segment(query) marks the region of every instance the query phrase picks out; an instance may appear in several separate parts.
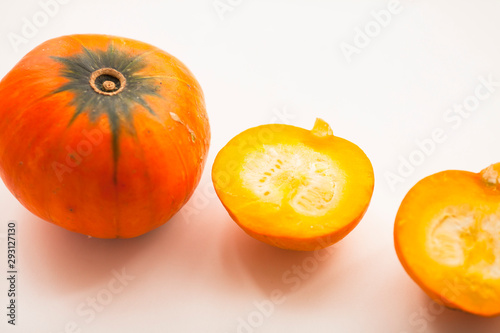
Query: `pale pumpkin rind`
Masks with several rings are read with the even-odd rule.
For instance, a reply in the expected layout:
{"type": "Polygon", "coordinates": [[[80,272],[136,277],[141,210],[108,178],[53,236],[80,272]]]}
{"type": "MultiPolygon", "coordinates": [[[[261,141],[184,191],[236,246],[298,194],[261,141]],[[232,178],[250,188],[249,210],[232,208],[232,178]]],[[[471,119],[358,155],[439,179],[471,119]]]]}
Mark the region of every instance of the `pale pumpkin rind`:
{"type": "Polygon", "coordinates": [[[496,164],[479,173],[451,170],[437,173],[421,180],[408,192],[401,204],[396,217],[394,232],[395,248],[402,265],[415,282],[435,301],[446,306],[482,316],[494,316],[500,314],[500,191],[497,177],[500,165],[496,164]]]}
{"type": "Polygon", "coordinates": [[[330,127],[323,121],[318,119],[312,131],[288,125],[263,125],[246,130],[235,137],[217,154],[212,170],[212,177],[217,195],[232,218],[246,232],[253,237],[269,244],[285,249],[311,251],[326,247],[345,237],[360,221],[367,209],[373,192],[374,182],[373,170],[369,160],[361,149],[351,142],[334,136],[330,127]]]}

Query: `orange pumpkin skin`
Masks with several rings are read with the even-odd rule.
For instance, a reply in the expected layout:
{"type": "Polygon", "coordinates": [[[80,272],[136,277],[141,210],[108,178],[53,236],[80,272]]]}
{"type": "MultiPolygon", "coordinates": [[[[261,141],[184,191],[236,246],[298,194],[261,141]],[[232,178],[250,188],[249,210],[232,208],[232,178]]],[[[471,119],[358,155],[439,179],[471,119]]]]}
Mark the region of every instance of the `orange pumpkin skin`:
{"type": "Polygon", "coordinates": [[[395,220],[394,233],[395,249],[401,263],[408,274],[434,301],[447,307],[486,317],[500,316],[500,163],[492,165],[478,173],[456,170],[443,171],[426,177],[413,186],[402,201],[395,220]]]}
{"type": "Polygon", "coordinates": [[[192,73],[176,58],[155,47],[135,40],[105,35],[70,35],[48,40],[29,53],[0,81],[0,174],[7,187],[26,208],[39,217],[69,230],[99,238],[129,238],[143,234],[165,223],[186,203],[200,180],[209,146],[210,132],[202,90],[192,73]],[[113,69],[124,75],[124,84],[118,77],[100,76],[93,83],[98,86],[98,79],[116,82],[114,89],[107,90],[104,83],[95,90],[90,84],[92,72],[104,67],[113,69]],[[120,84],[124,90],[113,95],[106,95],[101,92],[116,93],[120,84]]]}

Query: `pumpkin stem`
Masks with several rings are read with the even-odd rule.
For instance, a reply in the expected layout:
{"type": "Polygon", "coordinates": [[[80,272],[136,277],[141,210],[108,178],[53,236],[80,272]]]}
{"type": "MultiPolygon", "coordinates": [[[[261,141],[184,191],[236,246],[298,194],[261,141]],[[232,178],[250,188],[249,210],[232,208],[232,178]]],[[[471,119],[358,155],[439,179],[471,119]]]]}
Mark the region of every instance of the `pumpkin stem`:
{"type": "Polygon", "coordinates": [[[333,132],[330,126],[323,120],[319,118],[317,118],[314,125],[313,129],[311,131],[313,135],[320,137],[326,137],[333,136],[333,132]]]}
{"type": "Polygon", "coordinates": [[[112,91],[116,89],[116,86],[114,82],[112,81],[104,81],[103,84],[103,88],[107,91],[112,91]]]}
{"type": "Polygon", "coordinates": [[[112,68],[102,68],[92,72],[90,78],[89,83],[93,90],[99,94],[111,96],[120,93],[125,88],[126,84],[126,79],[123,74],[116,70],[112,68]]]}
{"type": "Polygon", "coordinates": [[[484,181],[492,185],[496,185],[500,184],[500,163],[495,163],[497,164],[493,164],[486,168],[481,171],[480,174],[483,180],[484,181]]]}

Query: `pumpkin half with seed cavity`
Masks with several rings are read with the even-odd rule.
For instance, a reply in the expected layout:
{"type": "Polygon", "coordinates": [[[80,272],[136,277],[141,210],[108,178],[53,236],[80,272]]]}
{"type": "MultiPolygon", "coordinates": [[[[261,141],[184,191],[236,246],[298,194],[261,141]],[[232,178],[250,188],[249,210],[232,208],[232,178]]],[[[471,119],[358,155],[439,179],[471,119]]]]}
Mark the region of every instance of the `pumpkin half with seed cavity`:
{"type": "Polygon", "coordinates": [[[292,250],[309,251],[320,249],[331,245],[343,238],[358,224],[368,208],[374,188],[374,175],[371,162],[362,150],[352,142],[333,135],[333,131],[325,121],[317,119],[312,131],[290,125],[274,124],[264,125],[251,128],[239,134],[228,142],[217,155],[212,170],[212,178],[217,195],[233,220],[249,235],[261,241],[280,248],[292,250]]]}
{"type": "Polygon", "coordinates": [[[394,232],[395,246],[400,261],[411,278],[436,302],[445,306],[482,316],[494,316],[500,314],[500,162],[490,166],[478,173],[456,170],[443,171],[427,177],[418,182],[406,195],[401,204],[396,217],[394,232]]]}
{"type": "Polygon", "coordinates": [[[25,207],[40,218],[72,231],[100,238],[129,238],[143,234],[165,223],[185,204],[192,194],[200,179],[209,145],[210,133],[202,90],[192,73],[175,57],[155,47],[136,40],[105,35],[69,35],[49,40],[30,52],[0,81],[0,174],[6,186],[25,207]]]}

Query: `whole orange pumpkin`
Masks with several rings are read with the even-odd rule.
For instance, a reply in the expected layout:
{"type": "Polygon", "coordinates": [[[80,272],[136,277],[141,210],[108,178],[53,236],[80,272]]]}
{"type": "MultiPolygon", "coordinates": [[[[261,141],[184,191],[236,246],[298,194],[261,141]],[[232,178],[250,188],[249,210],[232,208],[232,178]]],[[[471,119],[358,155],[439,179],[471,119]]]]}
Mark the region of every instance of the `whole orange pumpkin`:
{"type": "Polygon", "coordinates": [[[176,58],[155,47],[135,40],[105,35],[70,35],[49,40],[28,53],[0,82],[0,174],[7,187],[26,208],[39,217],[69,230],[100,238],[129,238],[143,234],[165,223],[185,204],[198,184],[204,165],[210,141],[210,132],[202,90],[191,72],[176,58]]]}

